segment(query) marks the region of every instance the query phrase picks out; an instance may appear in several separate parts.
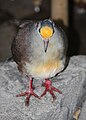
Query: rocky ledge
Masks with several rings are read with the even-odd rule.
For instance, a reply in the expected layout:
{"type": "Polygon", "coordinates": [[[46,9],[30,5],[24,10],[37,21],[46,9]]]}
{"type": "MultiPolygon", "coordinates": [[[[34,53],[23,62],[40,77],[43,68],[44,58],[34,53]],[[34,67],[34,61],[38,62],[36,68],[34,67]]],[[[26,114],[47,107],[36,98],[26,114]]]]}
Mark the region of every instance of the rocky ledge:
{"type": "MultiPolygon", "coordinates": [[[[52,104],[52,99],[50,94],[48,93],[40,100],[36,98],[32,97],[31,96],[30,103],[30,104],[27,108],[24,103],[25,97],[16,97],[16,94],[20,93],[21,91],[25,91],[28,87],[28,79],[21,75],[17,69],[16,63],[12,61],[0,63],[0,120],[86,120],[86,56],[74,56],[70,58],[68,65],[65,70],[52,79],[53,85],[63,92],[63,94],[55,93],[55,94],[57,98],[55,102],[53,103],[52,104]]],[[[45,88],[41,86],[42,82],[42,80],[34,80],[35,92],[36,93],[40,96],[44,89],[45,88]]]]}

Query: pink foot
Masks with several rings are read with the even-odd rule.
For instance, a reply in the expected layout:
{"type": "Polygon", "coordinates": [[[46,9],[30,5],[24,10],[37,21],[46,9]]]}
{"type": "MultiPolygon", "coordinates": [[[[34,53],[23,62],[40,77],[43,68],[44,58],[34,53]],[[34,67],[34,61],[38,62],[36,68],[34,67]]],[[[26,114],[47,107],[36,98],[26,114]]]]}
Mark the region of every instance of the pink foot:
{"type": "Polygon", "coordinates": [[[44,79],[46,80],[44,84],[43,82],[43,87],[44,85],[45,89],[41,96],[39,97],[43,97],[46,93],[47,92],[48,92],[52,95],[53,99],[53,103],[54,101],[56,98],[56,97],[53,91],[60,92],[58,93],[62,94],[62,92],[56,88],[52,86],[52,82],[48,79],[44,79]]]}
{"type": "Polygon", "coordinates": [[[28,90],[26,92],[18,94],[18,95],[15,96],[17,97],[26,96],[25,102],[25,106],[28,106],[29,104],[30,97],[33,95],[34,96],[39,99],[41,98],[36,94],[33,92],[34,89],[32,85],[33,80],[31,78],[30,83],[30,85],[28,90]]]}

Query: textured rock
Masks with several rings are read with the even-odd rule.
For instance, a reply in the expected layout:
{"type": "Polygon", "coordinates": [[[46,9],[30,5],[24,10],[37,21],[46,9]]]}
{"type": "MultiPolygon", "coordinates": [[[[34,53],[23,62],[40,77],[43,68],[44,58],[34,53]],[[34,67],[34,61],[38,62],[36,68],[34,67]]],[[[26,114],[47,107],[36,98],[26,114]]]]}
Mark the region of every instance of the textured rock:
{"type": "MultiPolygon", "coordinates": [[[[20,74],[17,69],[16,63],[11,61],[2,63],[0,63],[0,120],[74,120],[73,118],[73,114],[75,110],[75,109],[79,107],[81,109],[81,113],[79,117],[79,120],[85,120],[86,116],[85,111],[86,113],[86,56],[72,56],[67,67],[65,70],[52,79],[53,83],[54,86],[60,89],[63,93],[62,95],[58,93],[55,93],[55,94],[57,98],[55,102],[56,103],[52,103],[52,99],[50,94],[46,93],[48,94],[45,96],[40,100],[36,99],[38,98],[31,97],[29,107],[26,107],[24,103],[25,97],[16,97],[16,94],[20,93],[22,91],[26,90],[28,87],[28,79],[20,74]]],[[[34,80],[35,92],[36,93],[40,96],[44,89],[44,87],[41,87],[42,81],[43,80],[34,80]]]]}

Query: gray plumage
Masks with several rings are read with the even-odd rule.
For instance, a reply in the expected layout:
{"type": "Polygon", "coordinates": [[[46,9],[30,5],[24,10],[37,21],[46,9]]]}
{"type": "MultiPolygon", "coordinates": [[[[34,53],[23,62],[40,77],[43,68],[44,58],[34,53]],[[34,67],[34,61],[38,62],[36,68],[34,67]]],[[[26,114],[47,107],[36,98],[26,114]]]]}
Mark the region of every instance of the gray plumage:
{"type": "MultiPolygon", "coordinates": [[[[67,40],[64,31],[60,28],[54,25],[53,27],[54,31],[54,33],[52,37],[50,38],[48,48],[46,53],[44,52],[44,48],[43,39],[39,32],[39,30],[41,26],[41,21],[36,22],[30,21],[27,22],[22,24],[21,23],[19,31],[17,35],[12,44],[11,50],[12,50],[13,59],[15,60],[18,65],[19,70],[23,72],[23,74],[31,75],[32,77],[39,78],[46,78],[56,76],[54,75],[60,72],[60,71],[64,69],[65,65],[65,61],[67,48],[67,40]],[[61,62],[60,66],[56,66],[58,67],[51,71],[50,69],[50,71],[50,75],[49,72],[46,70],[49,70],[49,69],[45,69],[43,74],[43,70],[42,73],[37,73],[40,75],[38,75],[35,73],[38,65],[38,67],[44,66],[43,65],[43,64],[47,64],[46,66],[47,68],[48,64],[48,61],[51,61],[50,64],[52,63],[52,67],[54,63],[54,60],[59,62],[59,61],[61,62]],[[45,73],[46,72],[48,72],[48,73],[49,74],[45,73]],[[52,75],[51,72],[53,73],[52,75]],[[53,72],[54,70],[54,74],[53,72]],[[32,70],[33,69],[35,70],[32,70]]],[[[49,21],[48,19],[47,21],[49,21]]],[[[53,24],[53,22],[51,23],[53,24]]],[[[51,68],[51,65],[50,66],[51,68]]],[[[38,68],[39,69],[41,68],[38,68]]]]}
{"type": "Polygon", "coordinates": [[[57,27],[56,26],[51,20],[47,19],[46,20],[34,22],[35,21],[29,21],[24,23],[20,25],[20,29],[19,29],[18,33],[12,43],[11,49],[13,58],[16,63],[17,63],[19,71],[23,74],[30,78],[30,84],[28,89],[26,92],[16,95],[17,97],[22,96],[27,96],[25,101],[25,105],[29,105],[29,101],[31,94],[39,99],[45,95],[47,91],[52,95],[53,99],[53,102],[56,98],[56,96],[55,96],[53,91],[59,92],[61,94],[63,93],[56,88],[52,86],[52,82],[48,79],[52,77],[53,77],[64,69],[66,61],[67,42],[67,40],[65,34],[61,28],[57,27]],[[46,88],[40,97],[36,94],[34,93],[34,89],[32,85],[33,78],[39,79],[45,79],[45,83],[42,85],[46,88]]]}

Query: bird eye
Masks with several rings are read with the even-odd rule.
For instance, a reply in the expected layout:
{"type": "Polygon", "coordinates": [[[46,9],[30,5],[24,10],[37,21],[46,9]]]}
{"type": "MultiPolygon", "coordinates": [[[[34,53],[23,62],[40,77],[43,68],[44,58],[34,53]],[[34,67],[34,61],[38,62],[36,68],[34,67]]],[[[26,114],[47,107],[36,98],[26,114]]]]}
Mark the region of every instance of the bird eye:
{"type": "Polygon", "coordinates": [[[40,34],[40,30],[39,28],[39,32],[40,34]]]}

